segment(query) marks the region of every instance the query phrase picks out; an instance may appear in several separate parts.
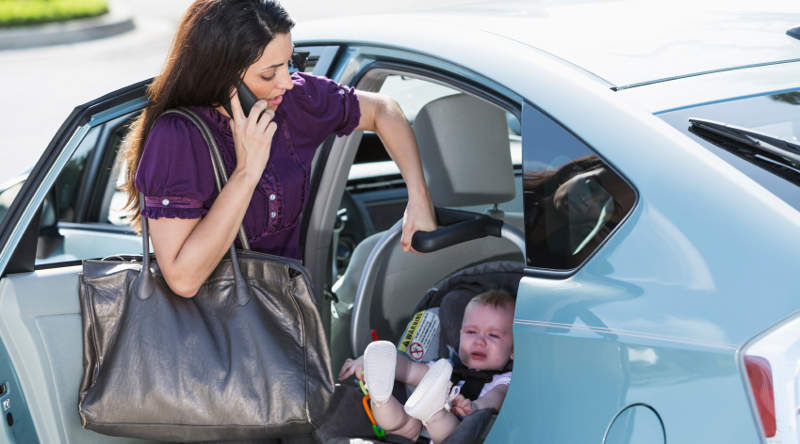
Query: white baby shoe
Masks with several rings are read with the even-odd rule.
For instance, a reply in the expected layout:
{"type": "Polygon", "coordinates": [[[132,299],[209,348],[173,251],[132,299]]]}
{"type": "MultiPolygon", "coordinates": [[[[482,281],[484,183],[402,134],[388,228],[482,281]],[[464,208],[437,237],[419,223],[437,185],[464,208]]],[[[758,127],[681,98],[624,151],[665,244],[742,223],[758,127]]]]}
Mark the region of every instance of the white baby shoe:
{"type": "Polygon", "coordinates": [[[438,359],[429,369],[405,404],[404,409],[407,414],[425,423],[437,412],[445,408],[445,404],[452,384],[450,380],[453,369],[452,364],[446,359],[438,359]]]}
{"type": "Polygon", "coordinates": [[[364,379],[372,401],[379,403],[385,403],[391,397],[394,384],[396,366],[397,352],[394,344],[387,341],[374,341],[369,344],[364,353],[364,379]]]}

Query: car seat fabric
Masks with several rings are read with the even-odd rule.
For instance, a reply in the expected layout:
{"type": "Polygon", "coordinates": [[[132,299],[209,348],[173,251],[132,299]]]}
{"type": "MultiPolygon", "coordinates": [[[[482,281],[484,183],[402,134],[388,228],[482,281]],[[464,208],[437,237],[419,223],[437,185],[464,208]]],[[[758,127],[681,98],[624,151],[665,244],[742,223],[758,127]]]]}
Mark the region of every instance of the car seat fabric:
{"type": "MultiPolygon", "coordinates": [[[[388,434],[382,438],[375,437],[369,421],[363,411],[361,404],[362,394],[356,387],[341,385],[336,387],[326,420],[316,432],[316,437],[319,442],[326,444],[415,444],[415,442],[399,436],[388,434]]],[[[481,409],[462,419],[461,423],[451,435],[440,444],[475,444],[483,442],[497,413],[494,409],[481,409]]],[[[423,437],[416,442],[428,442],[423,437]]]]}
{"type": "Polygon", "coordinates": [[[401,437],[388,434],[380,439],[376,437],[369,421],[362,407],[362,393],[357,387],[346,385],[337,385],[328,412],[322,425],[316,431],[316,436],[319,441],[325,444],[379,444],[414,444],[414,442],[401,437]]]}
{"type": "MultiPolygon", "coordinates": [[[[516,296],[520,280],[523,274],[524,264],[516,261],[492,261],[462,269],[440,281],[426,293],[417,305],[416,311],[439,307],[440,327],[439,356],[449,356],[450,350],[457,350],[462,318],[467,304],[473,296],[489,289],[502,289],[516,296]]],[[[385,443],[414,444],[410,441],[396,436],[387,436],[380,440],[375,438],[370,424],[361,407],[362,393],[354,386],[341,385],[336,388],[326,420],[317,432],[318,439],[325,444],[385,443]]],[[[484,409],[475,412],[462,419],[461,423],[456,429],[442,444],[467,444],[483,442],[497,413],[494,409],[484,409]]],[[[406,388],[401,384],[396,384],[393,395],[402,403],[406,398],[406,388]]]]}

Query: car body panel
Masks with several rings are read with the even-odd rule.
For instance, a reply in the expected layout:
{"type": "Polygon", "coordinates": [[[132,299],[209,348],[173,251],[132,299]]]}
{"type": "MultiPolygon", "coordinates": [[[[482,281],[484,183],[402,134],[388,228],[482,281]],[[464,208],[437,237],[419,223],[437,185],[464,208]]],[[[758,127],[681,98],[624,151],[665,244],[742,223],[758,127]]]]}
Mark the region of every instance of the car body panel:
{"type": "MultiPolygon", "coordinates": [[[[591,81],[575,82],[575,74],[565,77],[565,66],[558,64],[538,64],[535,51],[520,49],[519,71],[529,72],[536,81],[507,78],[504,84],[561,122],[569,122],[569,129],[596,150],[634,184],[642,196],[635,215],[614,238],[622,243],[628,231],[641,224],[641,229],[632,231],[635,241],[625,243],[624,255],[607,259],[615,269],[629,270],[625,281],[663,281],[663,287],[652,294],[653,299],[641,302],[646,309],[655,300],[669,301],[674,291],[669,284],[682,283],[699,294],[681,296],[693,301],[687,319],[709,316],[715,317],[713,308],[724,302],[725,293],[747,290],[744,294],[758,294],[761,284],[787,275],[791,257],[800,247],[797,236],[792,236],[800,227],[797,211],[734,168],[726,164],[656,117],[619,98],[616,93],[591,81]],[[740,258],[729,251],[747,251],[757,244],[786,258],[775,266],[761,261],[755,256],[740,258]],[[732,225],[730,221],[758,224],[752,226],[732,225]],[[752,220],[751,214],[761,214],[765,220],[752,220]],[[747,237],[741,236],[741,228],[749,232],[747,237]],[[653,261],[642,261],[643,253],[653,261]],[[718,295],[709,300],[708,294],[718,295]],[[705,215],[698,221],[697,214],[705,215]]],[[[746,318],[730,322],[723,335],[714,339],[714,343],[740,345],[752,336],[800,308],[800,303],[790,303],[796,287],[786,286],[775,293],[787,295],[783,303],[755,310],[746,318]]],[[[661,325],[658,319],[649,326],[632,330],[661,335],[685,337],[679,327],[661,325]]],[[[482,67],[492,67],[504,59],[503,54],[475,51],[463,55],[465,66],[469,54],[483,61],[482,67]]],[[[594,258],[587,266],[586,272],[593,268],[594,258]]],[[[688,304],[674,304],[684,308],[688,304]]],[[[475,78],[475,73],[464,73],[475,78]]]]}
{"type": "Polygon", "coordinates": [[[633,102],[647,111],[657,113],[675,110],[705,104],[716,103],[774,92],[781,92],[796,89],[800,72],[800,62],[788,62],[756,67],[718,72],[699,76],[694,76],[617,91],[620,97],[633,102]]]}
{"type": "MultiPolygon", "coordinates": [[[[557,60],[541,60],[537,51],[507,43],[479,45],[474,51],[457,53],[466,79],[493,77],[565,126],[596,150],[634,184],[642,197],[633,215],[598,253],[567,282],[526,277],[537,284],[520,292],[515,331],[518,343],[531,351],[517,365],[526,368],[521,391],[512,390],[490,438],[490,442],[516,442],[529,437],[531,418],[536,416],[536,429],[544,442],[597,442],[614,416],[631,403],[648,402],[664,418],[668,441],[707,442],[721,429],[730,442],[752,442],[759,439],[735,353],[750,338],[799,309],[797,283],[788,280],[796,251],[800,251],[800,219],[796,210],[659,119],[651,112],[720,99],[727,85],[739,96],[760,92],[798,88],[795,62],[721,72],[613,92],[606,84],[557,60]],[[625,381],[625,373],[639,365],[620,356],[630,343],[669,362],[681,362],[682,368],[654,370],[643,366],[636,377],[641,383],[609,385],[609,380],[625,381]],[[599,415],[593,410],[563,411],[539,417],[526,406],[540,399],[543,405],[579,406],[603,400],[606,411],[599,415]],[[587,321],[567,316],[569,323],[558,318],[573,309],[583,311],[599,328],[618,339],[582,342],[587,321]],[[568,371],[567,381],[590,378],[572,398],[564,399],[571,382],[551,383],[568,371]],[[693,399],[700,391],[715,402],[697,402],[689,409],[682,399],[693,399]],[[709,420],[708,415],[721,404],[727,407],[722,420],[709,420]],[[586,364],[612,369],[592,376],[584,374],[586,364]],[[770,304],[757,304],[768,282],[770,304]],[[573,428],[574,417],[597,422],[573,428]],[[557,370],[542,366],[540,359],[559,362],[557,370]],[[718,79],[731,79],[717,88],[702,88],[718,79]],[[773,260],[764,261],[756,252],[769,250],[773,260]],[[509,71],[502,61],[514,61],[515,69],[509,71]],[[702,382],[692,380],[694,374],[705,374],[702,382]],[[568,333],[578,329],[577,339],[568,333]],[[698,98],[691,93],[703,89],[698,98]]],[[[417,59],[428,65],[432,55],[450,56],[450,42],[436,42],[427,46],[429,53],[417,59]]],[[[469,46],[473,35],[458,43],[469,46]]]]}

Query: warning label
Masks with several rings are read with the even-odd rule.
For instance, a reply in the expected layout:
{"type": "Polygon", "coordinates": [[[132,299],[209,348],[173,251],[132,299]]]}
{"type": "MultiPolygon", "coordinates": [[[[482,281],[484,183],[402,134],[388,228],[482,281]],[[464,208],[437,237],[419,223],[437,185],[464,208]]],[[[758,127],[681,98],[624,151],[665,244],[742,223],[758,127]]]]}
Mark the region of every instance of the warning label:
{"type": "Polygon", "coordinates": [[[440,327],[437,307],[432,309],[420,311],[413,316],[406,329],[398,346],[398,350],[407,354],[412,360],[419,361],[430,361],[438,358],[439,336],[440,327]]]}

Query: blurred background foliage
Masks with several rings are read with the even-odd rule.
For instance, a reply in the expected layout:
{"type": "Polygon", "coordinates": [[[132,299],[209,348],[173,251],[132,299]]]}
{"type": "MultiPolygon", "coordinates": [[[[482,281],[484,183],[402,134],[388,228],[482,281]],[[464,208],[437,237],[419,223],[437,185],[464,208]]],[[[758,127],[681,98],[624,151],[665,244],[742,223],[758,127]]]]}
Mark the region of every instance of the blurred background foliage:
{"type": "Polygon", "coordinates": [[[0,0],[0,27],[11,27],[61,21],[73,19],[97,16],[108,12],[108,0],[0,0]]]}

